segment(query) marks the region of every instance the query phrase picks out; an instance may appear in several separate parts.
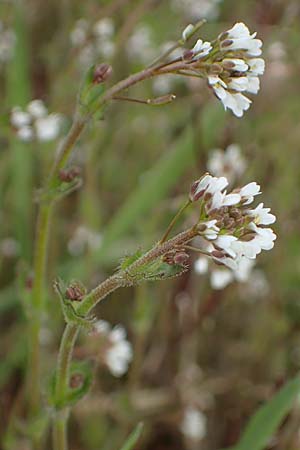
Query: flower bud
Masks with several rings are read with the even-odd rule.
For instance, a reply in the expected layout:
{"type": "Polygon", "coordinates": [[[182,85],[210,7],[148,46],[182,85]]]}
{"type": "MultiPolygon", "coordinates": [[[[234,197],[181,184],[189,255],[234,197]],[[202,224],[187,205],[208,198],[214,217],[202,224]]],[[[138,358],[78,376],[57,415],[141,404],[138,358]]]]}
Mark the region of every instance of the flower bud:
{"type": "Polygon", "coordinates": [[[72,167],[74,168],[64,169],[60,170],[59,175],[59,179],[64,182],[70,183],[72,181],[80,175],[80,168],[78,167],[72,167]]]}
{"type": "Polygon", "coordinates": [[[82,386],[84,380],[83,379],[83,375],[80,373],[76,373],[71,376],[69,384],[70,388],[74,389],[78,388],[82,386]]]}
{"type": "Polygon", "coordinates": [[[84,286],[80,283],[75,281],[76,282],[72,282],[68,287],[65,292],[65,297],[70,300],[73,301],[81,301],[84,297],[86,293],[86,290],[84,286]]]}
{"type": "Polygon", "coordinates": [[[112,73],[112,66],[106,63],[102,63],[102,64],[97,65],[94,70],[93,76],[93,80],[92,80],[94,84],[98,84],[102,83],[106,81],[111,77],[112,73]]]}
{"type": "Polygon", "coordinates": [[[180,265],[186,264],[189,259],[189,255],[186,252],[182,251],[177,253],[176,253],[174,257],[174,263],[180,265]]]}

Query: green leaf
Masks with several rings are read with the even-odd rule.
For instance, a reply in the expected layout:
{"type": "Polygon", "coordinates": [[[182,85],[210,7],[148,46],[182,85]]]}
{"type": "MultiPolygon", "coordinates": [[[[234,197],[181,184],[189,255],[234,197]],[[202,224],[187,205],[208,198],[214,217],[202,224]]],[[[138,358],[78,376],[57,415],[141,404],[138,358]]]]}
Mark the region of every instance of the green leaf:
{"type": "Polygon", "coordinates": [[[57,409],[61,409],[67,406],[74,405],[82,398],[86,395],[90,388],[93,380],[93,372],[91,363],[86,361],[73,361],[71,365],[70,376],[70,382],[75,376],[78,381],[78,386],[70,387],[66,393],[63,398],[55,398],[55,372],[51,377],[49,385],[49,394],[48,399],[49,403],[57,409]]]}
{"type": "Polygon", "coordinates": [[[250,420],[239,442],[232,450],[264,450],[271,438],[274,434],[282,421],[291,409],[300,392],[300,377],[298,376],[286,383],[284,387],[277,392],[267,403],[260,408],[258,410],[250,420]]]}
{"type": "Polygon", "coordinates": [[[120,450],[133,450],[133,449],[140,437],[143,429],[143,423],[139,423],[135,428],[131,434],[129,436],[123,445],[120,450]]]}
{"type": "Polygon", "coordinates": [[[143,178],[143,183],[136,188],[116,214],[108,225],[104,233],[103,240],[103,244],[99,250],[95,255],[96,263],[105,261],[106,256],[109,252],[111,247],[118,239],[126,234],[137,221],[142,216],[149,213],[158,203],[162,199],[168,195],[172,188],[177,184],[180,177],[195,161],[194,151],[193,132],[189,127],[169,151],[162,156],[151,170],[143,178]]]}
{"type": "Polygon", "coordinates": [[[134,253],[130,255],[126,256],[121,260],[120,267],[121,270],[126,270],[131,264],[137,260],[142,256],[143,252],[139,249],[134,253]]]}
{"type": "Polygon", "coordinates": [[[158,261],[150,266],[145,268],[145,274],[144,278],[147,280],[160,280],[173,278],[181,275],[188,270],[188,266],[184,266],[176,264],[171,265],[167,263],[162,261],[158,261]]]}

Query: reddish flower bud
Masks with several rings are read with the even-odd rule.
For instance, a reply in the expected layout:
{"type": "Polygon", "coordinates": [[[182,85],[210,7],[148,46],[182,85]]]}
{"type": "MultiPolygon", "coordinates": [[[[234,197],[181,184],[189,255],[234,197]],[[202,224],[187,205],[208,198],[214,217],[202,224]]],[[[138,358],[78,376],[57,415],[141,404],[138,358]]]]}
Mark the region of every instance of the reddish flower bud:
{"type": "Polygon", "coordinates": [[[189,259],[189,255],[186,253],[182,251],[183,252],[176,253],[174,257],[174,263],[180,265],[182,265],[186,263],[189,259]]]}
{"type": "Polygon", "coordinates": [[[66,289],[65,293],[65,297],[70,300],[75,301],[81,301],[85,295],[86,293],[84,286],[77,282],[74,282],[70,284],[70,286],[66,289]]]}
{"type": "Polygon", "coordinates": [[[112,73],[112,66],[106,63],[103,63],[99,65],[95,67],[95,68],[93,76],[93,82],[94,84],[98,84],[102,83],[106,81],[111,77],[112,73]]]}
{"type": "Polygon", "coordinates": [[[76,373],[71,376],[69,384],[70,388],[75,389],[81,387],[83,383],[83,375],[79,373],[76,373]]]}
{"type": "Polygon", "coordinates": [[[72,181],[80,175],[80,171],[81,172],[79,167],[72,167],[74,168],[64,169],[60,170],[59,174],[59,178],[61,181],[66,182],[68,183],[72,181]]]}

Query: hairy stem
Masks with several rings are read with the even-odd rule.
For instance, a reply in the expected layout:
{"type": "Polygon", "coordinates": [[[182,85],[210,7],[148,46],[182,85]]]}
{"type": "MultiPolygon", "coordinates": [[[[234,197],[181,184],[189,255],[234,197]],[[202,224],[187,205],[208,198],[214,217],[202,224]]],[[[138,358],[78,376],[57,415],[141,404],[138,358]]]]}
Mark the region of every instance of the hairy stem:
{"type": "MultiPolygon", "coordinates": [[[[46,291],[45,287],[50,223],[55,199],[40,203],[38,214],[33,265],[34,269],[34,280],[32,298],[32,306],[31,319],[29,325],[29,351],[28,374],[28,385],[29,409],[31,416],[37,414],[40,402],[40,372],[41,360],[39,340],[42,319],[45,309],[46,291]]],[[[49,179],[46,185],[46,189],[51,190],[56,183],[56,179],[60,169],[64,166],[69,156],[76,141],[83,130],[86,120],[76,118],[68,134],[58,147],[58,153],[52,168],[49,179]]]]}
{"type": "MultiPolygon", "coordinates": [[[[178,245],[184,245],[191,241],[198,233],[197,229],[194,227],[183,232],[166,242],[157,244],[150,250],[129,266],[126,270],[122,270],[107,279],[89,293],[82,301],[77,309],[77,313],[82,316],[86,316],[100,301],[112,292],[121,287],[132,285],[134,282],[128,280],[128,270],[132,273],[145,265],[154,261],[178,245]]],[[[62,337],[58,359],[56,375],[55,396],[57,402],[63,398],[69,385],[70,366],[73,350],[79,329],[77,325],[67,324],[62,337]]],[[[53,444],[54,450],[67,450],[66,430],[69,413],[69,407],[58,410],[54,419],[53,430],[53,444]]]]}

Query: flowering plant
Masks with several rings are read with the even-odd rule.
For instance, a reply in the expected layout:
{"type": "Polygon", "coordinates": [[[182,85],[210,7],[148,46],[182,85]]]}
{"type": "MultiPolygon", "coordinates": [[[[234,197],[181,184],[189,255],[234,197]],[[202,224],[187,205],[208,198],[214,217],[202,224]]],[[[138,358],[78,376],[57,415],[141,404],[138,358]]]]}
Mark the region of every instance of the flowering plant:
{"type": "MultiPolygon", "coordinates": [[[[162,237],[145,252],[140,248],[123,258],[113,274],[103,280],[98,279],[90,291],[78,280],[66,282],[59,278],[54,281],[54,288],[60,303],[65,328],[60,343],[55,371],[46,389],[43,385],[41,337],[43,322],[47,319],[46,288],[51,219],[58,201],[80,188],[83,182],[82,175],[73,158],[76,144],[88,127],[106,118],[106,111],[114,102],[128,102],[149,107],[163,106],[174,101],[176,96],[171,92],[155,97],[140,98],[132,97],[128,91],[141,82],[175,76],[185,80],[201,79],[221,102],[225,110],[229,109],[236,117],[241,118],[252,102],[245,94],[257,94],[260,88],[260,77],[264,72],[265,64],[261,56],[262,41],[243,23],[237,23],[209,42],[197,37],[203,21],[188,25],[182,32],[177,42],[167,46],[162,54],[140,70],[117,82],[113,57],[117,54],[114,41],[114,24],[104,19],[95,23],[90,33],[86,22],[78,22],[71,33],[71,41],[76,51],[80,51],[79,64],[85,66],[100,55],[112,60],[112,64],[105,62],[91,64],[85,73],[79,90],[74,119],[66,136],[59,142],[49,173],[37,195],[38,211],[33,266],[33,278],[23,277],[21,289],[25,299],[24,306],[29,325],[28,402],[28,422],[31,426],[42,417],[47,419],[41,433],[29,433],[33,449],[41,449],[49,420],[53,429],[53,450],[68,450],[67,424],[73,407],[92,388],[93,366],[88,359],[103,366],[117,379],[126,374],[132,361],[134,375],[134,351],[136,346],[131,343],[123,325],[114,325],[93,315],[96,307],[114,291],[128,287],[138,288],[146,282],[170,279],[186,274],[192,265],[194,252],[199,256],[195,265],[200,270],[200,263],[212,266],[211,273],[221,268],[223,276],[222,286],[248,272],[261,252],[273,249],[276,234],[270,226],[276,221],[275,216],[260,202],[255,208],[252,204],[261,192],[260,185],[253,181],[240,187],[228,188],[241,179],[245,169],[245,163],[236,146],[232,145],[224,152],[217,150],[208,162],[210,173],[206,173],[192,184],[185,201],[170,223],[162,237]],[[81,330],[83,335],[84,349],[75,345],[81,330]],[[44,415],[42,394],[47,391],[47,410],[44,415]],[[77,351],[80,357],[73,361],[73,355],[77,351]],[[174,231],[180,220],[180,231],[174,231]]],[[[13,106],[8,120],[11,133],[17,140],[25,142],[51,142],[59,137],[65,121],[60,114],[49,113],[43,101],[36,99],[23,106],[13,106]]],[[[192,441],[200,440],[206,435],[206,417],[192,402],[183,401],[185,407],[181,430],[192,441]]],[[[95,231],[80,226],[68,244],[69,253],[76,258],[87,249],[101,252],[104,239],[95,231]]],[[[123,448],[131,449],[140,435],[138,431],[123,448]]],[[[127,48],[127,52],[134,58],[134,48],[127,48]]],[[[133,45],[140,37],[128,40],[133,45]]]]}

